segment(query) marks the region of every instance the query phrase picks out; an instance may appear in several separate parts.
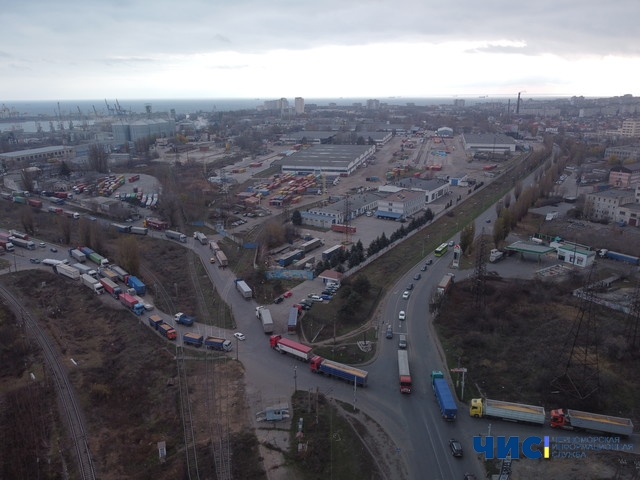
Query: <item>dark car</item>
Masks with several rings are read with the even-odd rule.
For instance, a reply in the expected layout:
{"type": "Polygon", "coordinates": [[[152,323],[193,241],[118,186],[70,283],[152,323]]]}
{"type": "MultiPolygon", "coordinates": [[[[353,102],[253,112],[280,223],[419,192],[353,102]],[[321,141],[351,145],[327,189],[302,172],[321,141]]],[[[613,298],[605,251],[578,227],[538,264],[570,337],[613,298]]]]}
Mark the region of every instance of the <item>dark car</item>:
{"type": "Polygon", "coordinates": [[[279,296],[275,298],[274,302],[275,304],[279,304],[283,302],[284,301],[284,297],[283,296],[279,296]]]}
{"type": "Polygon", "coordinates": [[[431,265],[433,261],[434,260],[430,259],[424,264],[429,265],[431,265]]]}
{"type": "Polygon", "coordinates": [[[469,473],[465,473],[463,480],[477,480],[477,477],[473,474],[469,473]]]}
{"type": "Polygon", "coordinates": [[[419,269],[424,272],[425,271],[427,270],[427,266],[426,264],[424,265],[419,269]]]}
{"type": "Polygon", "coordinates": [[[414,285],[415,284],[411,283],[407,285],[406,290],[408,291],[413,290],[414,286],[414,285]]]}
{"type": "Polygon", "coordinates": [[[33,263],[38,264],[36,263],[41,263],[40,259],[36,258],[30,258],[30,262],[33,263]]]}
{"type": "Polygon", "coordinates": [[[459,441],[455,440],[456,439],[452,439],[449,441],[449,445],[453,456],[456,457],[462,457],[463,455],[463,450],[462,446],[459,441]]]}
{"type": "Polygon", "coordinates": [[[421,279],[421,275],[420,273],[416,273],[413,278],[415,279],[413,280],[419,280],[421,279]]]}
{"type": "Polygon", "coordinates": [[[386,334],[386,338],[388,339],[392,339],[393,337],[393,328],[391,324],[390,323],[387,327],[386,334]]]}
{"type": "Polygon", "coordinates": [[[50,250],[52,252],[56,252],[58,251],[57,248],[53,247],[51,247],[50,250]]]}

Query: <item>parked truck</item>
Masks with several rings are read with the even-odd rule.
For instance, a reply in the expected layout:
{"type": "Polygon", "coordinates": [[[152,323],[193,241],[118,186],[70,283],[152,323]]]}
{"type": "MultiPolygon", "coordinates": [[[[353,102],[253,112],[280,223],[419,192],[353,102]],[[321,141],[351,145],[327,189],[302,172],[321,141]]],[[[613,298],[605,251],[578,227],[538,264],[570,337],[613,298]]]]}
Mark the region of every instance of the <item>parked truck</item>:
{"type": "Polygon", "coordinates": [[[441,295],[445,295],[449,290],[453,284],[454,282],[454,275],[450,273],[446,273],[439,283],[437,289],[438,294],[441,295]]]}
{"type": "Polygon", "coordinates": [[[151,315],[148,319],[149,324],[153,329],[158,331],[166,338],[170,340],[175,340],[177,337],[177,333],[175,329],[170,325],[164,322],[162,318],[158,315],[151,315]]]}
{"type": "Polygon", "coordinates": [[[39,200],[35,199],[28,199],[27,201],[28,205],[38,209],[41,209],[43,205],[43,202],[39,200]]]}
{"type": "Polygon", "coordinates": [[[54,267],[57,274],[65,276],[73,280],[77,280],[81,277],[79,271],[72,267],[68,265],[62,263],[55,266],[54,267]]]}
{"type": "Polygon", "coordinates": [[[104,290],[115,298],[118,299],[123,290],[114,282],[110,279],[105,277],[99,280],[103,286],[104,290]]]}
{"type": "Polygon", "coordinates": [[[204,233],[200,232],[194,232],[193,237],[202,245],[207,245],[208,243],[208,239],[204,233]]]}
{"type": "Polygon", "coordinates": [[[137,315],[141,315],[145,312],[144,305],[140,303],[131,295],[127,293],[120,293],[119,298],[120,302],[126,307],[132,311],[137,315]]]}
{"type": "Polygon", "coordinates": [[[87,257],[84,253],[77,249],[69,249],[69,255],[73,258],[78,262],[85,262],[87,257]]]}
{"type": "Polygon", "coordinates": [[[626,437],[632,435],[634,427],[631,419],[610,416],[567,409],[553,409],[550,415],[550,426],[553,428],[560,428],[570,430],[596,432],[611,435],[617,435],[626,437]]]}
{"type": "Polygon", "coordinates": [[[187,239],[186,235],[183,234],[179,232],[171,230],[165,230],[165,236],[170,239],[172,239],[178,241],[182,243],[186,243],[187,239]]]}
{"type": "Polygon", "coordinates": [[[141,297],[137,295],[132,295],[139,303],[143,304],[144,307],[146,311],[150,311],[154,309],[154,305],[153,305],[141,297]]]}
{"type": "Polygon", "coordinates": [[[605,249],[601,249],[599,252],[599,256],[602,258],[606,258],[610,259],[624,262],[629,263],[633,265],[640,265],[640,258],[633,256],[617,252],[612,251],[605,249]]]}
{"type": "Polygon", "coordinates": [[[129,275],[130,274],[120,267],[116,265],[111,265],[110,264],[109,269],[117,275],[118,280],[126,284],[129,276],[129,275]]]}
{"type": "Polygon", "coordinates": [[[111,223],[111,227],[115,228],[117,232],[124,233],[131,233],[132,226],[130,225],[125,225],[113,223],[111,223]]]}
{"type": "Polygon", "coordinates": [[[179,312],[174,315],[174,321],[177,323],[182,324],[187,326],[191,326],[196,321],[195,317],[187,315],[187,314],[180,312],[179,312]]]}
{"type": "Polygon", "coordinates": [[[281,354],[289,354],[302,361],[307,362],[312,358],[312,348],[297,342],[284,338],[280,335],[272,335],[270,338],[270,347],[281,354]]]}
{"type": "Polygon", "coordinates": [[[251,299],[252,297],[252,291],[250,287],[242,279],[238,278],[235,281],[236,289],[239,291],[243,298],[247,299],[251,299]]]}
{"type": "Polygon", "coordinates": [[[497,249],[491,249],[490,253],[489,260],[491,263],[495,263],[503,259],[505,254],[501,251],[497,249]]]}
{"type": "Polygon", "coordinates": [[[310,368],[312,372],[340,378],[352,384],[354,383],[358,386],[365,387],[367,384],[368,372],[357,368],[331,361],[319,356],[314,356],[310,361],[310,368]]]}
{"type": "Polygon", "coordinates": [[[188,332],[183,335],[183,340],[185,344],[194,346],[200,348],[203,344],[204,338],[202,335],[195,333],[188,332]]]}
{"type": "Polygon", "coordinates": [[[109,263],[108,259],[95,252],[92,253],[88,255],[88,259],[90,260],[97,265],[101,267],[107,266],[109,263]]]}
{"type": "Polygon", "coordinates": [[[257,318],[261,321],[264,333],[269,334],[273,333],[274,324],[272,318],[270,311],[266,307],[262,306],[258,306],[256,309],[256,314],[257,318]]]}
{"type": "Polygon", "coordinates": [[[30,250],[35,250],[36,247],[34,242],[33,241],[15,237],[11,237],[11,243],[15,246],[23,248],[30,250]]]}
{"type": "Polygon", "coordinates": [[[293,334],[297,331],[298,323],[298,317],[300,313],[299,309],[295,307],[290,307],[289,314],[287,324],[287,333],[293,334]]]}
{"type": "Polygon", "coordinates": [[[140,279],[135,276],[130,275],[132,276],[128,276],[126,283],[129,287],[134,289],[135,290],[137,295],[144,295],[146,292],[146,286],[140,279]]]}
{"type": "Polygon", "coordinates": [[[95,278],[97,275],[97,271],[89,266],[85,265],[81,263],[76,263],[71,265],[74,268],[79,271],[81,275],[83,274],[87,274],[92,277],[95,278]]]}
{"type": "Polygon", "coordinates": [[[231,341],[220,337],[207,336],[204,341],[205,348],[216,350],[223,351],[232,351],[232,345],[231,341]]]}
{"type": "Polygon", "coordinates": [[[228,266],[228,260],[226,256],[222,250],[219,250],[215,251],[215,257],[218,263],[218,268],[224,268],[228,266]]]}
{"type": "Polygon", "coordinates": [[[456,419],[457,415],[457,406],[455,400],[448,384],[441,371],[432,371],[431,376],[432,387],[442,416],[446,421],[452,421],[456,419]]]}
{"type": "Polygon", "coordinates": [[[471,400],[470,416],[477,418],[483,417],[499,419],[503,420],[541,425],[545,424],[546,418],[544,407],[500,401],[483,398],[476,398],[471,400]]]}
{"type": "Polygon", "coordinates": [[[81,277],[83,284],[92,290],[95,294],[100,294],[104,293],[104,288],[100,282],[95,278],[87,274],[82,274],[81,277]]]}
{"type": "Polygon", "coordinates": [[[4,238],[0,238],[0,247],[3,247],[5,251],[10,252],[15,251],[15,248],[13,244],[10,240],[4,238]]]}
{"type": "Polygon", "coordinates": [[[131,234],[142,235],[147,235],[148,233],[148,228],[146,227],[140,227],[132,226],[130,232],[131,234]]]}

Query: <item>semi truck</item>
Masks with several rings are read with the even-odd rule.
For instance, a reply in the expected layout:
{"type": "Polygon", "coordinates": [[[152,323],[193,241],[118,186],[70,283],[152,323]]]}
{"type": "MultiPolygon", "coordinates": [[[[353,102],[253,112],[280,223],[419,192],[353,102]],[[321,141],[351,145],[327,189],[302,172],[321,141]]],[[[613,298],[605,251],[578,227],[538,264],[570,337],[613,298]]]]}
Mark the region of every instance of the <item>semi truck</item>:
{"type": "Polygon", "coordinates": [[[117,275],[118,280],[126,284],[129,276],[129,275],[130,274],[120,267],[116,265],[111,265],[110,264],[109,269],[117,275]]]}
{"type": "Polygon", "coordinates": [[[36,208],[41,209],[43,205],[43,202],[39,200],[33,199],[28,199],[27,201],[28,205],[33,207],[36,208]]]}
{"type": "Polygon", "coordinates": [[[182,324],[187,326],[191,326],[196,321],[195,317],[187,315],[187,314],[180,312],[179,312],[174,315],[174,321],[177,323],[182,324]]]}
{"type": "Polygon", "coordinates": [[[448,384],[441,371],[432,371],[431,376],[432,387],[442,416],[446,421],[452,421],[456,419],[457,415],[457,406],[455,400],[448,384]]]}
{"type": "Polygon", "coordinates": [[[439,283],[437,289],[438,294],[441,295],[445,295],[449,290],[453,284],[454,282],[454,275],[450,273],[446,273],[439,283]]]}
{"type": "Polygon", "coordinates": [[[200,348],[203,344],[204,338],[202,335],[195,333],[188,332],[183,335],[183,340],[185,344],[194,346],[200,348]]]}
{"type": "Polygon", "coordinates": [[[569,430],[584,431],[589,431],[612,435],[617,435],[626,437],[632,435],[634,427],[631,419],[610,416],[567,409],[553,409],[550,414],[550,426],[553,428],[560,428],[569,430]]]}
{"type": "Polygon", "coordinates": [[[73,280],[78,280],[80,277],[80,272],[74,268],[68,265],[62,263],[54,266],[55,271],[59,274],[67,277],[73,280]]]}
{"type": "Polygon", "coordinates": [[[81,263],[76,263],[71,265],[74,268],[80,272],[80,274],[87,274],[90,276],[95,278],[97,274],[96,270],[88,266],[81,263]]]}
{"type": "Polygon", "coordinates": [[[476,398],[471,400],[470,416],[477,418],[486,417],[510,421],[542,425],[546,422],[545,407],[500,401],[483,398],[476,398]]]}
{"type": "Polygon", "coordinates": [[[226,256],[222,250],[218,250],[216,251],[215,252],[215,257],[218,263],[218,267],[220,268],[224,268],[228,266],[228,260],[226,256]]]}
{"type": "Polygon", "coordinates": [[[69,249],[69,255],[73,258],[78,262],[85,262],[87,257],[84,253],[77,249],[69,249]]]}
{"type": "Polygon", "coordinates": [[[398,360],[399,378],[400,392],[408,394],[412,392],[412,381],[410,372],[409,367],[408,354],[407,350],[398,350],[398,360]]]}
{"type": "Polygon", "coordinates": [[[60,215],[63,213],[63,209],[59,207],[51,206],[50,205],[47,209],[48,212],[60,215]]]}
{"type": "Polygon", "coordinates": [[[107,268],[101,268],[99,271],[99,277],[103,277],[108,279],[115,283],[119,282],[118,281],[118,277],[114,272],[107,268]]]}
{"type": "Polygon", "coordinates": [[[139,303],[143,304],[144,307],[146,311],[150,311],[154,309],[154,305],[145,300],[141,297],[137,295],[132,295],[139,303]]]}
{"type": "Polygon", "coordinates": [[[35,244],[33,241],[15,237],[11,237],[11,243],[15,246],[16,246],[30,250],[35,250],[35,244]]]}
{"type": "Polygon", "coordinates": [[[223,351],[232,351],[232,345],[231,341],[220,337],[207,336],[204,341],[205,348],[216,350],[223,351]]]}
{"type": "Polygon", "coordinates": [[[169,228],[168,222],[163,221],[157,218],[150,217],[145,219],[143,223],[145,227],[151,228],[157,230],[165,230],[169,228]]]}
{"type": "Polygon", "coordinates": [[[111,223],[111,227],[115,228],[117,232],[124,233],[131,233],[132,226],[130,225],[125,225],[113,223],[111,223]]]}
{"type": "Polygon", "coordinates": [[[207,245],[208,243],[208,239],[204,233],[200,232],[194,232],[193,237],[202,245],[207,245]]]}
{"type": "Polygon", "coordinates": [[[505,254],[501,251],[497,249],[492,249],[490,252],[489,260],[491,263],[495,263],[503,259],[505,254]]]}
{"type": "Polygon", "coordinates": [[[137,295],[144,295],[146,292],[146,286],[140,279],[135,276],[128,276],[126,283],[128,287],[133,288],[136,292],[137,295]]]}
{"type": "Polygon", "coordinates": [[[357,368],[331,361],[319,356],[314,356],[310,361],[310,370],[315,373],[322,374],[342,379],[352,384],[354,383],[358,386],[365,387],[367,384],[368,372],[357,368]]]}
{"type": "Polygon", "coordinates": [[[281,354],[289,354],[302,361],[307,362],[312,358],[312,348],[297,342],[284,338],[280,335],[272,335],[270,338],[270,347],[281,354]]]}
{"type": "Polygon", "coordinates": [[[599,256],[602,258],[606,258],[624,262],[629,263],[633,265],[640,265],[640,258],[633,256],[617,252],[612,251],[605,249],[601,249],[599,252],[599,256]]]}
{"type": "Polygon", "coordinates": [[[95,252],[92,253],[88,255],[88,259],[90,260],[97,265],[101,267],[107,266],[109,263],[108,259],[95,252]]]}
{"type": "Polygon", "coordinates": [[[250,287],[242,279],[238,278],[235,281],[236,289],[239,291],[243,298],[247,299],[247,300],[252,298],[252,291],[250,287]]]}
{"type": "Polygon", "coordinates": [[[289,311],[289,313],[287,325],[287,332],[291,334],[295,333],[297,331],[298,323],[298,316],[300,312],[297,307],[291,307],[289,311]]]}
{"type": "Polygon", "coordinates": [[[13,243],[9,240],[4,238],[0,238],[0,246],[4,248],[4,250],[8,252],[15,251],[15,249],[13,243]]]}
{"type": "Polygon", "coordinates": [[[153,329],[158,331],[166,338],[170,340],[175,340],[177,337],[177,333],[175,329],[170,325],[164,322],[162,318],[158,315],[151,315],[148,319],[149,324],[153,329]]]}
{"type": "Polygon", "coordinates": [[[120,293],[119,298],[120,302],[126,307],[132,311],[137,315],[141,315],[145,312],[144,305],[140,303],[131,295],[127,293],[120,293]]]}
{"type": "Polygon", "coordinates": [[[104,288],[98,280],[91,276],[87,274],[82,274],[81,277],[83,284],[92,290],[95,294],[100,294],[104,293],[104,288]]]}
{"type": "Polygon", "coordinates": [[[148,233],[148,228],[146,227],[140,227],[132,226],[130,232],[131,234],[142,235],[147,235],[148,233]]]}
{"type": "Polygon", "coordinates": [[[114,282],[110,279],[105,277],[100,279],[99,281],[103,286],[104,290],[112,296],[117,299],[119,298],[120,294],[122,294],[122,289],[114,282]]]}
{"type": "Polygon", "coordinates": [[[273,333],[274,326],[270,311],[266,307],[262,306],[258,306],[256,309],[256,314],[257,318],[261,321],[264,333],[269,334],[273,333]]]}
{"type": "Polygon", "coordinates": [[[170,239],[172,239],[178,241],[182,243],[186,243],[187,239],[186,235],[183,234],[179,232],[171,230],[166,230],[165,232],[165,236],[170,239]]]}

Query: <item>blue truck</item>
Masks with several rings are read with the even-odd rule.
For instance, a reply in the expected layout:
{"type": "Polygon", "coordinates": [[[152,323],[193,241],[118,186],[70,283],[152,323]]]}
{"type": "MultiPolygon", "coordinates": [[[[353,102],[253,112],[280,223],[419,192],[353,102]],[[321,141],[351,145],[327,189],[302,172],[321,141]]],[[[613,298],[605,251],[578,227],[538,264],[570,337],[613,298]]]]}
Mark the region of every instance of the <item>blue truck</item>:
{"type": "Polygon", "coordinates": [[[195,322],[195,318],[184,313],[180,312],[174,315],[174,319],[176,323],[182,324],[187,326],[191,326],[195,322]]]}
{"type": "Polygon", "coordinates": [[[599,256],[602,258],[606,258],[610,259],[624,262],[629,263],[633,265],[640,265],[640,258],[630,255],[618,252],[611,251],[606,249],[601,249],[599,252],[599,256]]]}
{"type": "Polygon", "coordinates": [[[365,387],[367,384],[368,372],[357,368],[331,361],[319,356],[314,356],[310,362],[310,368],[312,372],[322,374],[339,378],[351,384],[355,383],[358,386],[365,387]]]}
{"type": "Polygon", "coordinates": [[[146,292],[146,285],[138,278],[134,276],[128,276],[127,281],[127,286],[134,289],[135,290],[137,295],[144,295],[146,292]]]}
{"type": "Polygon", "coordinates": [[[432,387],[442,416],[446,421],[454,421],[457,416],[457,406],[455,400],[448,384],[441,371],[432,371],[431,376],[432,387]]]}
{"type": "Polygon", "coordinates": [[[196,347],[200,347],[202,346],[204,341],[204,337],[202,335],[194,333],[185,333],[183,336],[183,340],[184,344],[191,345],[196,347]]]}

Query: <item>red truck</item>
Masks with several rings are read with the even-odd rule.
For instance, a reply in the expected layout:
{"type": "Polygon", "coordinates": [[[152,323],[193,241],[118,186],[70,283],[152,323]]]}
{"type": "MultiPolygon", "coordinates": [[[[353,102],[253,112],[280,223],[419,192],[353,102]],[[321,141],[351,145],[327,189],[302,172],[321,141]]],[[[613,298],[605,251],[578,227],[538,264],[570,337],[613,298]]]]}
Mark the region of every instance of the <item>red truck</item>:
{"type": "Polygon", "coordinates": [[[68,193],[66,192],[58,191],[60,192],[54,192],[53,195],[54,197],[62,199],[66,199],[68,197],[68,193]]]}
{"type": "Polygon", "coordinates": [[[280,335],[272,335],[270,338],[270,347],[279,353],[292,355],[300,360],[307,362],[312,358],[312,348],[297,342],[284,338],[280,335]]]}
{"type": "Polygon", "coordinates": [[[331,230],[337,232],[346,233],[350,233],[355,234],[356,232],[356,227],[352,226],[349,226],[341,224],[335,224],[331,225],[331,230]]]}
{"type": "Polygon", "coordinates": [[[139,180],[140,179],[140,175],[133,175],[128,178],[128,181],[131,183],[139,180]]]}
{"type": "Polygon", "coordinates": [[[32,206],[32,207],[40,209],[43,205],[43,202],[39,200],[33,199],[28,199],[27,201],[28,205],[32,206]]]}
{"type": "Polygon", "coordinates": [[[156,218],[148,218],[143,222],[143,226],[157,230],[165,230],[169,228],[168,222],[163,221],[156,218]]]}
{"type": "Polygon", "coordinates": [[[120,293],[119,298],[120,302],[129,309],[133,311],[137,315],[141,315],[145,310],[143,304],[139,303],[137,299],[131,295],[127,293],[120,293]]]}

